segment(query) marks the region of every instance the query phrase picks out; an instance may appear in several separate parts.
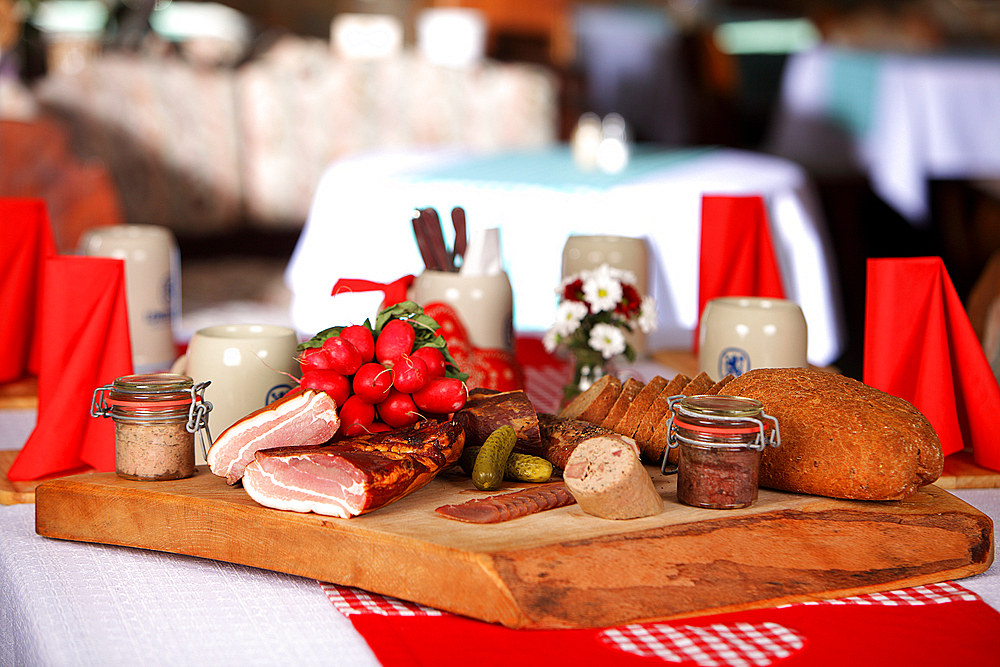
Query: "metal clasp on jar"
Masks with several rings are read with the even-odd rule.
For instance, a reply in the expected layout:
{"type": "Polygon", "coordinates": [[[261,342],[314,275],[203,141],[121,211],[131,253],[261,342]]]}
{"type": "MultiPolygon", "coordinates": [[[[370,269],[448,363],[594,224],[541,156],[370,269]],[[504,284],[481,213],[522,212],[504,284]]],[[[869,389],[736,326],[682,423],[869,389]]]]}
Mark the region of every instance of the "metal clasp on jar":
{"type": "Polygon", "coordinates": [[[90,413],[90,417],[107,417],[110,415],[111,407],[107,401],[106,394],[114,388],[111,384],[96,388],[92,397],[92,403],[90,413]]]}
{"type": "MultiPolygon", "coordinates": [[[[762,451],[768,446],[779,447],[781,439],[778,420],[761,409],[760,413],[761,419],[747,415],[733,416],[704,413],[690,416],[723,424],[734,424],[750,422],[756,425],[756,436],[754,442],[744,445],[749,449],[762,451]],[[765,432],[764,419],[773,422],[773,428],[768,436],[765,432]]],[[[674,426],[674,420],[676,416],[675,405],[687,397],[683,395],[675,395],[668,399],[670,415],[667,426],[667,446],[664,450],[661,465],[661,474],[667,475],[676,474],[679,467],[675,465],[671,470],[667,469],[669,451],[679,445],[678,440],[691,444],[700,444],[676,433],[674,426]]]]}
{"type": "Polygon", "coordinates": [[[207,456],[208,450],[213,443],[208,422],[208,414],[212,409],[212,403],[204,399],[204,391],[210,385],[210,381],[206,381],[193,386],[190,390],[192,399],[189,408],[186,430],[190,433],[196,433],[204,456],[207,456]]]}

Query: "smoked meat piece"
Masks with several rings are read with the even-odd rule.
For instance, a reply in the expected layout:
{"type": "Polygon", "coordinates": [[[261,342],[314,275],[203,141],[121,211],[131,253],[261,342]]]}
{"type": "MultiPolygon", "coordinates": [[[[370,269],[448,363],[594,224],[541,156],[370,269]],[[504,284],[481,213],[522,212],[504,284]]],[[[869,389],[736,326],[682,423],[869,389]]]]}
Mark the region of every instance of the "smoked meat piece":
{"type": "Polygon", "coordinates": [[[326,446],[283,447],[257,451],[253,462],[247,466],[243,479],[244,487],[252,498],[265,507],[348,518],[375,510],[417,491],[431,481],[439,472],[457,461],[463,449],[465,433],[455,421],[439,423],[428,419],[410,427],[349,438],[326,446]]]}
{"type": "Polygon", "coordinates": [[[597,424],[581,420],[566,418],[546,413],[542,413],[538,415],[541,438],[540,446],[541,450],[540,455],[559,468],[564,468],[572,452],[578,444],[590,438],[603,435],[617,435],[612,431],[597,424]]]}
{"type": "Polygon", "coordinates": [[[490,393],[471,392],[464,407],[454,414],[453,418],[466,432],[466,446],[481,446],[492,433],[501,426],[508,425],[513,428],[517,437],[516,451],[538,455],[540,435],[537,411],[522,389],[502,392],[490,393]]]}
{"type": "Polygon", "coordinates": [[[531,514],[573,504],[575,500],[563,482],[554,482],[545,484],[540,484],[509,493],[470,500],[464,503],[444,505],[435,509],[438,514],[451,519],[472,523],[486,524],[504,522],[531,514]]]}

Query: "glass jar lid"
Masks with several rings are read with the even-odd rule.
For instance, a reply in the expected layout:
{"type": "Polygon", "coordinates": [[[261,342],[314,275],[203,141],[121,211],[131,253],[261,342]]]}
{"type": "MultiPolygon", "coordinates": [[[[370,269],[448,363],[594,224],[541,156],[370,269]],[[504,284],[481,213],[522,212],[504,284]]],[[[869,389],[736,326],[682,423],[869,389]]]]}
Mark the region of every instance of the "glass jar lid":
{"type": "Polygon", "coordinates": [[[683,398],[675,407],[677,411],[693,417],[733,419],[749,418],[759,418],[763,409],[762,403],[755,399],[741,397],[721,395],[696,395],[683,398]]]}
{"type": "Polygon", "coordinates": [[[125,405],[137,403],[156,403],[160,404],[179,401],[178,405],[192,403],[191,389],[194,385],[194,380],[185,375],[178,375],[174,373],[149,373],[144,375],[125,375],[115,380],[111,387],[109,401],[113,404],[125,405]]]}

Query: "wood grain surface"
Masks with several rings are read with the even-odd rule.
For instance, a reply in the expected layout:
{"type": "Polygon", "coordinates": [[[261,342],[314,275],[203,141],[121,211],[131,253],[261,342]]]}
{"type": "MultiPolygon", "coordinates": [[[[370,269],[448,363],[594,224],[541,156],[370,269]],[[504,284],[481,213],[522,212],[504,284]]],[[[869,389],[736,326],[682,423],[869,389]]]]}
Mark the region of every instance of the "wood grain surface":
{"type": "Polygon", "coordinates": [[[926,487],[906,501],[885,503],[845,501],[762,490],[755,506],[740,510],[712,511],[677,504],[675,479],[650,469],[666,507],[659,516],[615,522],[586,515],[575,505],[496,525],[463,524],[435,515],[434,507],[478,497],[468,478],[448,475],[402,500],[373,513],[347,520],[266,509],[202,467],[192,479],[164,482],[131,482],[110,474],[92,474],[44,482],[36,488],[36,531],[48,537],[143,548],[239,563],[366,589],[516,628],[566,628],[616,625],[632,621],[670,618],[875,592],[966,577],[987,570],[993,558],[993,527],[989,517],[935,486],[926,487]]]}

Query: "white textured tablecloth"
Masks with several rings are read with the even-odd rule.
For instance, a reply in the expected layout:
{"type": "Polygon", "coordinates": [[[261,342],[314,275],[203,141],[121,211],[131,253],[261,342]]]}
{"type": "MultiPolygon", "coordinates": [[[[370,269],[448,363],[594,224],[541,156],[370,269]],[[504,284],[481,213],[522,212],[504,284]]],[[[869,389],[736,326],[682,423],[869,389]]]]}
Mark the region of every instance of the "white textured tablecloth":
{"type": "Polygon", "coordinates": [[[13,667],[142,665],[155,666],[210,665],[214,667],[265,665],[361,667],[378,664],[364,640],[333,606],[317,581],[228,563],[129,548],[63,541],[40,537],[34,533],[34,504],[0,506],[0,665],[13,667]]]}
{"type": "Polygon", "coordinates": [[[770,150],[822,170],[855,166],[867,173],[875,193],[915,225],[925,225],[928,219],[928,179],[1000,179],[1000,59],[994,56],[902,54],[847,51],[825,46],[792,55],[786,66],[770,150]]]}
{"type": "Polygon", "coordinates": [[[684,151],[646,154],[645,168],[636,156],[619,179],[577,178],[563,167],[564,182],[538,165],[560,165],[551,152],[515,154],[498,158],[506,169],[494,168],[495,179],[484,176],[483,159],[456,152],[388,153],[361,156],[331,164],[318,186],[310,214],[286,273],[286,283],[293,296],[292,319],[301,334],[309,336],[332,325],[362,322],[377,315],[382,293],[330,294],[338,278],[356,278],[388,283],[408,274],[418,275],[424,268],[412,230],[411,215],[415,208],[435,207],[444,221],[446,239],[451,240],[450,210],[457,205],[465,208],[470,232],[499,227],[501,249],[514,294],[514,328],[518,334],[544,331],[554,323],[563,249],[570,234],[610,234],[646,238],[650,252],[650,292],[658,302],[659,328],[649,337],[649,348],[690,348],[698,318],[698,295],[701,200],[703,195],[761,195],[767,203],[775,251],[789,298],[802,306],[809,330],[808,355],[812,363],[825,366],[835,360],[843,350],[844,336],[839,287],[827,241],[825,224],[806,171],[788,160],[751,152],[721,149],[684,151]]]}

